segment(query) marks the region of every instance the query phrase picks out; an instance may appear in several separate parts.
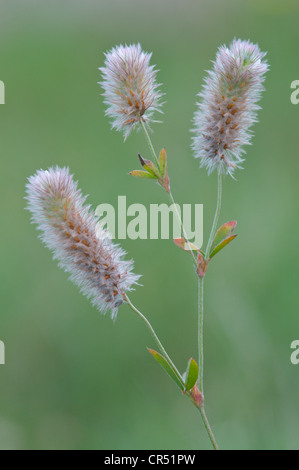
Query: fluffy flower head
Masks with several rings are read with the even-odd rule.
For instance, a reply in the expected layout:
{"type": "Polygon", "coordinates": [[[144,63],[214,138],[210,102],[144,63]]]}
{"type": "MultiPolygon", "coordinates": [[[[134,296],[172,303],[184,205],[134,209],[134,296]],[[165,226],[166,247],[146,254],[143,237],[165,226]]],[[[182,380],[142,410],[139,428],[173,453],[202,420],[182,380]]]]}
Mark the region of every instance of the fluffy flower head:
{"type": "Polygon", "coordinates": [[[139,43],[136,45],[121,45],[114,48],[105,54],[105,66],[99,69],[102,73],[103,81],[99,82],[102,86],[104,90],[104,101],[107,106],[106,115],[110,117],[112,121],[112,127],[118,130],[123,131],[125,139],[136,125],[142,121],[147,125],[153,121],[153,113],[157,111],[161,112],[161,104],[160,100],[162,95],[157,89],[160,85],[156,83],[156,78],[157,70],[150,64],[151,54],[143,52],[139,43]]]}
{"type": "Polygon", "coordinates": [[[195,157],[201,159],[201,166],[205,166],[210,173],[221,165],[226,172],[232,175],[234,170],[243,160],[242,156],[244,152],[243,146],[250,143],[252,135],[250,128],[256,120],[256,112],[259,108],[258,104],[263,88],[263,83],[268,66],[264,58],[266,54],[260,51],[259,46],[246,41],[234,39],[229,48],[221,46],[217,53],[213,69],[209,71],[202,90],[199,94],[198,108],[194,116],[194,127],[193,148],[195,157]]]}
{"type": "Polygon", "coordinates": [[[122,260],[125,253],[122,249],[112,243],[107,233],[98,225],[98,220],[90,210],[90,206],[85,204],[86,197],[83,197],[68,169],[55,167],[46,171],[40,170],[34,175],[30,177],[26,188],[27,192],[28,208],[32,215],[32,222],[36,223],[41,233],[40,237],[45,244],[54,254],[54,258],[58,259],[60,267],[70,274],[70,278],[103,314],[109,309],[112,313],[112,318],[116,317],[118,308],[124,300],[122,294],[126,291],[131,290],[132,286],[140,278],[132,273],[132,261],[122,260]]]}

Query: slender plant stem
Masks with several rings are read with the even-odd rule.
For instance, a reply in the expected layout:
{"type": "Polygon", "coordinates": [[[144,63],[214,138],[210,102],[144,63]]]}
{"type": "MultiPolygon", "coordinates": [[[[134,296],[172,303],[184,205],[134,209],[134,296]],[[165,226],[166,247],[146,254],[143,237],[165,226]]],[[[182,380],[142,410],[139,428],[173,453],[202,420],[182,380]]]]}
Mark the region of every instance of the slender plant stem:
{"type": "Polygon", "coordinates": [[[198,387],[203,396],[203,372],[204,362],[203,339],[203,309],[204,287],[204,277],[200,277],[198,281],[198,345],[199,363],[198,361],[199,367],[199,380],[198,387]]]}
{"type": "Polygon", "coordinates": [[[222,180],[221,169],[221,165],[220,163],[218,170],[218,185],[217,200],[217,204],[213,222],[208,242],[205,254],[205,256],[207,260],[209,259],[210,251],[213,240],[215,233],[219,217],[221,207],[222,191],[222,180]]]}
{"type": "Polygon", "coordinates": [[[153,145],[150,137],[147,130],[145,125],[141,118],[140,123],[141,127],[143,131],[148,144],[152,154],[159,169],[159,163],[158,158],[153,145]]]}
{"type": "MultiPolygon", "coordinates": [[[[174,207],[175,213],[179,224],[182,231],[183,236],[186,242],[188,243],[188,239],[182,220],[181,216],[179,212],[171,191],[171,189],[168,194],[171,202],[174,207]]],[[[159,169],[159,163],[157,155],[152,142],[145,125],[143,121],[141,119],[140,123],[146,139],[152,154],[159,169]]],[[[197,262],[196,257],[193,252],[194,251],[190,250],[195,266],[197,266],[197,262]]]]}
{"type": "MultiPolygon", "coordinates": [[[[198,295],[198,343],[199,365],[199,389],[203,395],[203,366],[204,362],[203,343],[203,333],[204,301],[204,277],[200,277],[199,280],[198,290],[199,294],[198,295]]],[[[209,259],[210,251],[218,221],[221,207],[222,186],[221,171],[221,165],[219,165],[218,174],[218,187],[217,204],[213,222],[208,242],[205,256],[207,261],[209,259]]]]}
{"type": "MultiPolygon", "coordinates": [[[[198,292],[198,311],[199,315],[198,334],[199,363],[199,374],[198,387],[203,397],[203,403],[204,401],[203,378],[204,359],[203,344],[203,316],[204,309],[203,311],[204,288],[204,277],[199,278],[198,292]]],[[[199,410],[204,424],[209,437],[214,449],[218,451],[218,446],[210,425],[207,418],[204,407],[204,402],[202,406],[199,410]]]]}
{"type": "MultiPolygon", "coordinates": [[[[204,362],[203,333],[204,321],[204,277],[200,277],[198,283],[198,344],[199,366],[199,372],[198,387],[204,398],[203,376],[204,362]]],[[[206,261],[209,259],[212,242],[213,241],[218,222],[221,206],[222,190],[221,163],[218,169],[218,181],[217,202],[216,209],[212,226],[205,254],[206,261]]],[[[200,409],[200,411],[205,427],[210,438],[212,444],[215,450],[217,450],[218,446],[207,418],[203,405],[200,409]]]]}
{"type": "Polygon", "coordinates": [[[219,450],[216,440],[212,431],[211,427],[209,423],[203,406],[199,410],[204,424],[209,437],[214,449],[217,450],[219,450]]]}
{"type": "Polygon", "coordinates": [[[183,386],[184,384],[183,377],[182,379],[181,375],[172,361],[169,356],[162,344],[154,329],[149,321],[133,304],[128,297],[126,293],[124,296],[125,300],[129,306],[143,321],[144,322],[154,338],[160,350],[167,360],[168,360],[169,364],[176,373],[180,379],[183,386]]]}

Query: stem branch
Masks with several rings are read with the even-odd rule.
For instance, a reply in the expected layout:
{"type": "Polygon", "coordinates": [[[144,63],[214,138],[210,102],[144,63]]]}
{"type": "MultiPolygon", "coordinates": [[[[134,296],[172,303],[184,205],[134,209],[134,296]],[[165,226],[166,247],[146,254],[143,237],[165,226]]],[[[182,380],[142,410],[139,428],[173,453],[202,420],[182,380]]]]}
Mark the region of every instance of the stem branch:
{"type": "MultiPolygon", "coordinates": [[[[180,215],[176,204],[170,189],[170,191],[168,194],[171,202],[174,207],[176,216],[179,224],[182,231],[182,234],[186,242],[188,243],[188,238],[180,215]]],[[[147,142],[155,161],[159,169],[159,163],[158,158],[151,140],[145,125],[143,121],[141,119],[140,124],[145,136],[147,142]]],[[[195,266],[197,266],[197,262],[196,257],[193,252],[193,250],[190,250],[195,266]]]]}
{"type": "Polygon", "coordinates": [[[129,306],[143,321],[144,322],[154,338],[161,352],[165,357],[169,363],[171,367],[175,372],[179,378],[183,386],[184,384],[183,377],[182,379],[181,375],[172,361],[169,356],[162,344],[154,329],[149,321],[132,303],[126,294],[123,294],[125,300],[129,306]]]}
{"type": "Polygon", "coordinates": [[[217,200],[217,204],[213,222],[208,242],[205,255],[206,260],[210,259],[209,258],[211,246],[213,241],[218,222],[221,207],[222,189],[222,183],[221,166],[221,162],[218,169],[218,187],[217,200]]]}

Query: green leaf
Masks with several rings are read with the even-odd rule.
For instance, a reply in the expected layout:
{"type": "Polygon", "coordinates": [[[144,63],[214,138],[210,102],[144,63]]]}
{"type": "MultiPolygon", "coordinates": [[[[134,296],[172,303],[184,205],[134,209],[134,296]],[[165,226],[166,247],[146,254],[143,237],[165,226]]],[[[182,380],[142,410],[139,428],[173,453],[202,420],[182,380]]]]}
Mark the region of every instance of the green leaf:
{"type": "Polygon", "coordinates": [[[186,378],[185,391],[189,391],[192,387],[193,388],[196,383],[198,378],[199,370],[198,366],[196,362],[193,358],[190,358],[188,362],[186,373],[186,378]]]}
{"type": "Polygon", "coordinates": [[[129,173],[129,174],[136,177],[143,178],[156,179],[156,177],[152,174],[147,172],[147,171],[138,170],[134,170],[129,173]]]}
{"type": "Polygon", "coordinates": [[[183,392],[184,390],[184,384],[183,384],[181,379],[178,375],[172,368],[166,359],[159,353],[152,349],[147,349],[150,353],[157,361],[163,368],[166,372],[178,386],[183,392]]]}
{"type": "Polygon", "coordinates": [[[218,245],[232,233],[238,223],[235,221],[230,221],[222,225],[218,230],[215,235],[211,248],[211,254],[217,246],[218,245]]]}
{"type": "Polygon", "coordinates": [[[166,150],[167,149],[163,148],[160,153],[159,156],[159,162],[160,170],[162,177],[164,177],[166,169],[166,165],[167,157],[166,150]]]}
{"type": "Polygon", "coordinates": [[[151,174],[154,175],[155,178],[159,179],[161,178],[161,174],[152,161],[145,159],[143,159],[139,153],[138,155],[139,159],[144,170],[145,170],[151,174]]]}
{"type": "Polygon", "coordinates": [[[224,240],[216,246],[210,255],[210,259],[214,256],[228,244],[235,238],[236,238],[237,235],[235,234],[236,235],[232,235],[224,240]]]}

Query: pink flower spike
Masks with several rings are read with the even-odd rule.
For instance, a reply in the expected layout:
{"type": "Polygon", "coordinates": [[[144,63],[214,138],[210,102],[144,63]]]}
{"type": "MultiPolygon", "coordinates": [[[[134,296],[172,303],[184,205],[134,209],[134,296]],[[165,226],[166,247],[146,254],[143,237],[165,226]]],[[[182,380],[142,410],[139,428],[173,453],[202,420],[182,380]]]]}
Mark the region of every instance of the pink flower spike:
{"type": "Polygon", "coordinates": [[[242,146],[250,144],[252,134],[249,129],[256,121],[258,107],[257,103],[260,99],[263,88],[263,83],[268,66],[264,58],[266,54],[260,51],[259,46],[246,41],[234,39],[229,48],[221,46],[217,53],[213,69],[208,72],[203,89],[199,94],[198,108],[194,116],[194,134],[192,146],[195,158],[200,158],[201,167],[206,167],[209,173],[221,165],[223,170],[232,176],[235,168],[241,168],[240,164],[245,160],[241,157],[245,152],[242,146]]]}
{"type": "Polygon", "coordinates": [[[133,285],[137,283],[139,276],[132,274],[133,262],[122,260],[125,253],[121,248],[111,242],[108,232],[102,229],[89,206],[85,204],[86,197],[82,195],[68,169],[56,167],[45,171],[40,169],[35,175],[30,177],[26,188],[27,192],[28,208],[32,215],[32,222],[37,224],[37,228],[41,231],[40,237],[46,246],[53,252],[54,258],[58,260],[60,267],[70,274],[70,278],[102,313],[111,310],[112,318],[116,318],[118,307],[124,302],[123,293],[131,290],[133,285]]]}
{"type": "Polygon", "coordinates": [[[163,95],[157,88],[161,85],[156,83],[156,78],[157,70],[150,64],[151,54],[144,52],[139,43],[134,45],[117,46],[105,54],[105,66],[98,69],[102,72],[103,81],[98,83],[102,85],[104,92],[104,101],[107,106],[106,114],[112,121],[112,127],[119,131],[123,131],[125,139],[138,124],[142,122],[148,127],[151,122],[158,122],[153,120],[153,114],[156,110],[161,113],[161,108],[162,104],[160,100],[163,95]]]}

